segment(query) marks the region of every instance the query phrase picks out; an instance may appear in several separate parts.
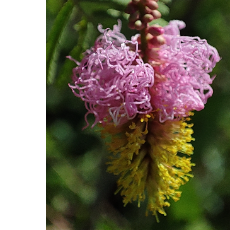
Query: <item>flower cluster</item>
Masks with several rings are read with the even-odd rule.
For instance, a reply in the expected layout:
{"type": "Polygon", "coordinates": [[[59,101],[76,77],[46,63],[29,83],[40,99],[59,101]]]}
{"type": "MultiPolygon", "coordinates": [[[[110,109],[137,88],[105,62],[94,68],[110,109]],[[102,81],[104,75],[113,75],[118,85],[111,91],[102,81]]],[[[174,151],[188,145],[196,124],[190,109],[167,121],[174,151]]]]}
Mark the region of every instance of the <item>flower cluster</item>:
{"type": "Polygon", "coordinates": [[[158,58],[161,64],[154,68],[163,80],[157,82],[151,90],[152,102],[155,108],[159,109],[159,117],[161,122],[168,120],[172,120],[176,117],[183,117],[188,116],[189,111],[196,110],[198,111],[203,109],[205,104],[210,96],[212,96],[213,91],[210,85],[213,80],[209,74],[220,59],[217,50],[208,44],[206,40],[203,40],[198,37],[194,37],[180,36],[179,30],[185,26],[184,22],[175,20],[170,22],[164,29],[164,37],[166,41],[166,44],[162,45],[158,53],[158,58]]]}
{"type": "Polygon", "coordinates": [[[105,126],[102,132],[102,137],[106,138],[109,133],[112,139],[108,145],[109,149],[114,155],[108,163],[108,171],[120,176],[116,193],[120,191],[122,196],[124,197],[123,201],[125,205],[133,201],[138,201],[138,205],[148,197],[146,216],[150,210],[157,218],[157,212],[166,215],[164,208],[170,206],[167,199],[171,198],[175,201],[178,201],[181,195],[181,191],[177,191],[181,185],[185,184],[192,176],[189,172],[194,164],[190,162],[191,158],[186,156],[190,156],[193,152],[193,147],[189,142],[194,139],[190,136],[193,132],[191,124],[187,124],[185,119],[178,121],[168,121],[161,123],[152,116],[146,115],[143,118],[131,121],[117,129],[110,125],[105,126]],[[178,152],[183,153],[184,157],[176,155],[178,152]]]}
{"type": "Polygon", "coordinates": [[[83,100],[88,111],[85,118],[88,127],[87,114],[94,114],[95,120],[92,127],[98,124],[101,128],[102,138],[110,137],[107,143],[108,149],[113,155],[108,163],[108,171],[119,176],[117,192],[121,192],[124,204],[137,200],[138,205],[147,198],[147,212],[150,211],[157,216],[157,212],[166,215],[164,208],[171,204],[167,201],[170,197],[175,201],[179,200],[181,194],[179,190],[180,186],[186,183],[192,175],[190,173],[193,164],[190,157],[193,153],[193,148],[191,144],[193,131],[189,123],[192,112],[202,110],[208,98],[212,95],[213,91],[210,85],[214,79],[209,74],[220,59],[217,50],[199,37],[180,36],[180,29],[185,28],[185,22],[174,20],[164,27],[157,25],[148,25],[150,21],[160,17],[157,0],[132,0],[129,4],[126,12],[130,14],[129,21],[129,28],[140,30],[140,33],[128,40],[120,31],[121,27],[120,21],[112,30],[98,27],[101,34],[97,39],[93,47],[85,52],[84,57],[80,63],[69,57],[76,62],[77,67],[73,69],[73,85],[69,85],[75,95],[83,100]]]}
{"type": "Polygon", "coordinates": [[[130,14],[129,19],[129,26],[131,29],[135,29],[140,30],[146,27],[148,23],[155,19],[157,19],[161,17],[161,13],[157,10],[158,8],[158,6],[157,1],[151,0],[144,0],[146,1],[140,0],[132,0],[128,5],[126,11],[126,13],[130,14]]]}
{"type": "Polygon", "coordinates": [[[103,123],[112,119],[112,122],[117,125],[126,122],[136,116],[136,114],[146,114],[152,111],[152,107],[150,101],[150,94],[148,88],[153,86],[154,82],[154,70],[148,63],[144,63],[137,53],[138,43],[125,40],[124,36],[120,33],[120,26],[116,26],[113,30],[102,30],[100,26],[99,28],[103,34],[96,40],[94,47],[86,51],[85,56],[81,62],[73,71],[73,77],[74,85],[70,87],[76,96],[80,97],[85,103],[88,113],[94,114],[95,120],[93,126],[97,123],[103,123]]]}

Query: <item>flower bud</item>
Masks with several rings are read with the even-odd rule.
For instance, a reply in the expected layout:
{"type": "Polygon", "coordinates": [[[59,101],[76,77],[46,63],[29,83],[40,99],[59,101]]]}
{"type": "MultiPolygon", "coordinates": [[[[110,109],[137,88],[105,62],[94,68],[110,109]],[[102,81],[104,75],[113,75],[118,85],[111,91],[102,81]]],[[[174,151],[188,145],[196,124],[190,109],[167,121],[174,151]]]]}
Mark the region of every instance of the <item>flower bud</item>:
{"type": "Polygon", "coordinates": [[[128,23],[128,27],[131,29],[135,29],[135,22],[129,21],[128,23]]]}
{"type": "Polygon", "coordinates": [[[150,27],[147,29],[147,32],[153,35],[153,36],[157,36],[163,34],[164,32],[163,28],[161,26],[157,25],[154,25],[150,27]]]}
{"type": "Polygon", "coordinates": [[[134,12],[138,10],[138,7],[134,4],[131,2],[130,1],[125,10],[125,13],[129,14],[133,14],[134,12]]]}
{"type": "Polygon", "coordinates": [[[157,19],[161,17],[161,13],[157,10],[152,10],[151,14],[153,15],[154,19],[157,19]]]}
{"type": "Polygon", "coordinates": [[[154,36],[149,33],[146,34],[146,39],[147,41],[153,38],[153,37],[154,36]]]}
{"type": "Polygon", "coordinates": [[[150,14],[152,13],[152,10],[148,7],[146,5],[144,11],[145,9],[145,13],[150,14]]]}
{"type": "Polygon", "coordinates": [[[134,22],[139,19],[140,14],[139,13],[137,10],[136,13],[135,11],[132,15],[131,13],[129,19],[130,22],[134,22]]]}
{"type": "Polygon", "coordinates": [[[154,1],[148,0],[145,5],[149,7],[151,10],[155,10],[158,9],[158,5],[156,1],[154,1]]]}
{"type": "Polygon", "coordinates": [[[161,13],[157,10],[152,10],[147,6],[145,6],[145,12],[146,14],[150,14],[155,18],[153,19],[157,19],[161,17],[161,13]]]}
{"type": "Polygon", "coordinates": [[[157,51],[158,51],[158,48],[152,48],[147,50],[147,55],[149,59],[151,59],[155,60],[159,58],[159,55],[157,51]]]}
{"type": "Polygon", "coordinates": [[[140,21],[142,20],[137,20],[135,23],[135,28],[136,30],[140,30],[144,28],[144,24],[140,21]]]}
{"type": "Polygon", "coordinates": [[[142,19],[144,21],[142,22],[148,23],[152,21],[153,19],[154,21],[154,17],[150,14],[145,14],[142,19]]]}
{"type": "Polygon", "coordinates": [[[158,47],[166,43],[165,38],[161,35],[157,36],[153,36],[150,40],[147,41],[154,47],[158,47]]]}

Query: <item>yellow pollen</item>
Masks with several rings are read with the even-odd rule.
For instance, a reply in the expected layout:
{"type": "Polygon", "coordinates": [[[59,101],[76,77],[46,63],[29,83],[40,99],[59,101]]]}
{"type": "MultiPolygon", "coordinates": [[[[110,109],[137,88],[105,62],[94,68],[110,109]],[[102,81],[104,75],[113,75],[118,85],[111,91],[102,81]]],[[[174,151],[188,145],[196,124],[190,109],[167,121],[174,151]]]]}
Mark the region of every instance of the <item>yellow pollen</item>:
{"type": "Polygon", "coordinates": [[[151,115],[142,115],[127,124],[115,127],[116,129],[110,125],[104,125],[102,132],[103,137],[110,136],[110,141],[108,144],[109,151],[113,153],[108,163],[108,172],[120,176],[117,182],[118,186],[116,193],[120,192],[125,206],[133,201],[138,201],[138,208],[144,200],[147,199],[147,215],[149,210],[158,219],[157,212],[161,214],[166,215],[164,208],[170,206],[169,199],[171,198],[175,201],[180,200],[181,192],[177,190],[193,176],[189,173],[194,165],[191,161],[190,155],[193,154],[193,146],[189,143],[194,139],[190,136],[193,132],[192,125],[185,122],[187,119],[168,121],[161,123],[151,115]]]}

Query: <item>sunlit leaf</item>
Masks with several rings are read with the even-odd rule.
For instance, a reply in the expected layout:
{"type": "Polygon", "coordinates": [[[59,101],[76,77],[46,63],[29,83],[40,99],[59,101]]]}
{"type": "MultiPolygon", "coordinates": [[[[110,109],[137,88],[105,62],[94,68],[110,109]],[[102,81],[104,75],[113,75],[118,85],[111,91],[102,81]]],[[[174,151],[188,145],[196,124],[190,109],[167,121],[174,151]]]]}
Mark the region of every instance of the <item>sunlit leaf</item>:
{"type": "Polygon", "coordinates": [[[158,3],[159,7],[158,10],[160,11],[162,15],[166,15],[169,14],[169,7],[164,4],[165,3],[160,2],[158,3]]]}

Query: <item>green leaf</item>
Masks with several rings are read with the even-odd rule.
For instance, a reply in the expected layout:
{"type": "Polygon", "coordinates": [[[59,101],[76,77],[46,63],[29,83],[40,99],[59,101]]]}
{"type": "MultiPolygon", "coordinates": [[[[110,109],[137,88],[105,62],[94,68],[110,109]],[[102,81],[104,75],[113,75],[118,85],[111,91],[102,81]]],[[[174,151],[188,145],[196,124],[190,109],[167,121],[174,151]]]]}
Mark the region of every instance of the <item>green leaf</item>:
{"type": "Polygon", "coordinates": [[[56,64],[58,56],[58,50],[61,37],[64,30],[69,20],[74,7],[73,1],[69,0],[69,1],[65,3],[57,16],[53,26],[48,37],[46,47],[46,67],[47,83],[51,85],[54,81],[55,76],[56,64]]]}
{"type": "Polygon", "coordinates": [[[168,15],[169,13],[169,7],[164,4],[165,3],[160,2],[158,3],[159,7],[158,10],[160,11],[162,15],[168,15]]]}
{"type": "Polygon", "coordinates": [[[113,0],[113,2],[119,3],[119,4],[127,6],[130,1],[131,0],[113,0]]]}
{"type": "Polygon", "coordinates": [[[167,4],[172,2],[172,0],[160,0],[160,2],[167,3],[167,4]]]}
{"type": "MultiPolygon", "coordinates": [[[[76,23],[75,27],[78,33],[78,41],[76,45],[71,51],[69,54],[73,58],[78,61],[81,61],[84,52],[94,44],[94,40],[96,39],[97,30],[96,29],[91,22],[87,22],[85,18],[83,17],[81,21],[77,24],[76,23]]],[[[71,81],[72,68],[76,67],[76,63],[67,59],[66,59],[61,69],[61,72],[57,79],[57,83],[59,87],[64,85],[66,88],[67,83],[71,81]]]]}
{"type": "Polygon", "coordinates": [[[151,25],[149,26],[156,24],[161,25],[159,26],[164,26],[168,25],[168,22],[165,20],[161,18],[154,20],[148,24],[151,25]]]}
{"type": "Polygon", "coordinates": [[[195,188],[195,182],[191,179],[188,183],[182,186],[181,186],[180,190],[182,191],[182,195],[180,200],[178,202],[174,203],[172,201],[170,211],[172,214],[174,219],[177,220],[181,220],[194,221],[198,219],[203,217],[203,216],[200,197],[199,197],[195,188]]]}
{"type": "MultiPolygon", "coordinates": [[[[115,9],[115,10],[123,12],[125,9],[126,5],[122,4],[121,5],[121,1],[110,1],[112,0],[106,1],[101,1],[95,0],[97,1],[93,1],[83,0],[85,1],[80,1],[80,4],[79,4],[81,8],[87,16],[90,20],[90,18],[93,19],[95,15],[95,13],[99,12],[102,13],[102,12],[107,13],[105,12],[109,9],[115,9]]],[[[91,21],[93,22],[92,19],[91,21]]]]}

